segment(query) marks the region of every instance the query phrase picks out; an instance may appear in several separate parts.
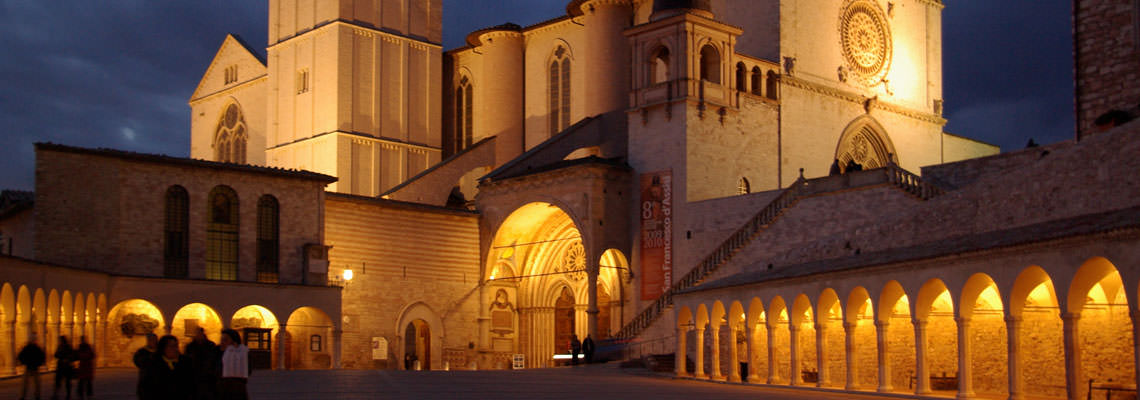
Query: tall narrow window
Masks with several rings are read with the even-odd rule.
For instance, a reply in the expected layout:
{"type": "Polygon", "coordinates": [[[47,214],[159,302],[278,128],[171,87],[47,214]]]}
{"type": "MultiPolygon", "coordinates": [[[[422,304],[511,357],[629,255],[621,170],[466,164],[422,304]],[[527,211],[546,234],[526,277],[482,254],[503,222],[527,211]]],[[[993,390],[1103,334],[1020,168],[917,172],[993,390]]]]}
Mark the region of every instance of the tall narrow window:
{"type": "Polygon", "coordinates": [[[183,187],[175,185],[170,187],[166,192],[165,207],[164,242],[164,276],[170,278],[184,278],[188,276],[188,232],[189,206],[188,193],[183,187]]]}
{"type": "Polygon", "coordinates": [[[277,283],[279,276],[279,206],[277,201],[271,194],[260,197],[258,204],[258,217],[257,222],[258,226],[257,249],[257,282],[272,283],[277,283]]]}
{"type": "Polygon", "coordinates": [[[298,70],[297,74],[296,83],[295,85],[297,94],[301,94],[309,92],[310,87],[310,77],[309,70],[307,68],[298,70]]]}
{"type": "Polygon", "coordinates": [[[473,144],[473,86],[467,77],[463,77],[460,81],[456,94],[455,100],[456,108],[455,134],[456,140],[456,152],[461,151],[469,147],[473,144]]]}
{"type": "Polygon", "coordinates": [[[762,70],[758,67],[753,67],[751,75],[751,93],[758,96],[762,96],[762,89],[764,80],[764,76],[762,70]]]}
{"type": "Polygon", "coordinates": [[[747,92],[747,71],[746,66],[742,63],[738,63],[736,69],[736,84],[738,92],[747,92]]]}
{"type": "Polygon", "coordinates": [[[225,68],[224,73],[225,71],[225,78],[224,83],[227,85],[237,82],[238,78],[238,69],[237,65],[232,65],[225,68]]]}
{"type": "Polygon", "coordinates": [[[217,127],[214,141],[215,161],[235,163],[245,163],[246,157],[247,128],[241,108],[235,103],[230,103],[224,110],[217,127]]]}
{"type": "Polygon", "coordinates": [[[744,176],[739,181],[737,190],[739,194],[749,194],[751,191],[750,186],[750,182],[744,176]]]}
{"type": "Polygon", "coordinates": [[[549,72],[550,110],[550,127],[551,137],[570,126],[570,87],[571,65],[568,53],[563,47],[559,47],[554,54],[554,58],[551,63],[549,72]]]}
{"type": "Polygon", "coordinates": [[[650,75],[651,79],[650,83],[655,85],[669,81],[669,49],[662,47],[656,52],[651,61],[651,71],[650,75]]]}
{"type": "Polygon", "coordinates": [[[236,280],[238,267],[239,207],[237,194],[231,188],[224,186],[217,186],[210,193],[207,214],[208,215],[206,265],[206,278],[218,280],[236,280]]]}
{"type": "Polygon", "coordinates": [[[778,77],[774,70],[770,70],[767,75],[766,82],[766,96],[770,99],[774,100],[778,98],[778,77]]]}
{"type": "Polygon", "coordinates": [[[700,79],[717,84],[721,83],[721,67],[720,56],[715,47],[710,44],[701,48],[700,55],[700,79]]]}

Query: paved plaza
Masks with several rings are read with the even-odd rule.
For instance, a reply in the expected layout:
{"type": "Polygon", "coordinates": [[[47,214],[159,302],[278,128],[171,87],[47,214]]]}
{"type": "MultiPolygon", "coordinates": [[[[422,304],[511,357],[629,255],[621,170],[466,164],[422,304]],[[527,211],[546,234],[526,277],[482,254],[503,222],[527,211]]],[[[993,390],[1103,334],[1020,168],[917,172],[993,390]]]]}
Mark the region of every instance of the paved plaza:
{"type": "MultiPolygon", "coordinates": [[[[492,399],[499,400],[522,399],[696,399],[701,400],[724,399],[871,399],[875,397],[721,384],[646,375],[643,370],[622,370],[609,366],[592,366],[588,368],[563,368],[514,371],[438,371],[426,372],[359,370],[283,371],[257,371],[250,381],[250,391],[252,399],[416,399],[492,399]]],[[[105,369],[98,371],[95,386],[96,400],[134,399],[136,372],[130,369],[105,369]]],[[[0,380],[0,399],[17,399],[19,395],[19,379],[0,380]]],[[[42,377],[44,388],[41,398],[50,399],[52,375],[46,374],[42,377]]]]}

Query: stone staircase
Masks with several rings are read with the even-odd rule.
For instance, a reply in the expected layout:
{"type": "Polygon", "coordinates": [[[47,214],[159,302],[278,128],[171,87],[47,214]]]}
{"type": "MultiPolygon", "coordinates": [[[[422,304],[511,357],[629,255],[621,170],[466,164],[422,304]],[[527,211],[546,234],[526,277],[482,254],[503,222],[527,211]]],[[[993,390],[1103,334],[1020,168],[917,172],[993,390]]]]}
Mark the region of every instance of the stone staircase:
{"type": "Polygon", "coordinates": [[[628,341],[637,337],[647,329],[668,309],[673,306],[673,295],[698,285],[722,266],[728,263],[739,251],[747,246],[785,211],[802,198],[846,188],[882,185],[890,185],[920,200],[927,200],[943,193],[942,189],[923,180],[918,176],[891,163],[887,167],[837,176],[822,177],[808,180],[801,177],[783,191],[765,207],[753,216],[651,304],[629,321],[614,337],[617,341],[628,341]]]}

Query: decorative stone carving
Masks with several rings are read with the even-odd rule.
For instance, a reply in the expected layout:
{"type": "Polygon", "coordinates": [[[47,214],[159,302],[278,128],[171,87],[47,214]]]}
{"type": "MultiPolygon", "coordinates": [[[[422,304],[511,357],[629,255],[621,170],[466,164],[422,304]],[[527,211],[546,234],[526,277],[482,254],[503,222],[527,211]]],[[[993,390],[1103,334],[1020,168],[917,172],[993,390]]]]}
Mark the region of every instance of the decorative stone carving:
{"type": "Polygon", "coordinates": [[[842,52],[849,70],[859,82],[868,85],[875,85],[881,82],[889,70],[893,50],[891,36],[886,16],[876,3],[868,0],[848,0],[841,11],[839,25],[842,52]]]}
{"type": "Polygon", "coordinates": [[[153,333],[159,324],[158,321],[145,314],[128,314],[122,317],[120,325],[120,330],[123,335],[128,337],[132,337],[136,335],[144,335],[148,333],[153,333]]]}
{"type": "Polygon", "coordinates": [[[580,241],[575,241],[565,253],[564,261],[557,270],[557,272],[564,273],[571,279],[575,281],[580,281],[586,277],[587,262],[584,247],[580,241]]]}

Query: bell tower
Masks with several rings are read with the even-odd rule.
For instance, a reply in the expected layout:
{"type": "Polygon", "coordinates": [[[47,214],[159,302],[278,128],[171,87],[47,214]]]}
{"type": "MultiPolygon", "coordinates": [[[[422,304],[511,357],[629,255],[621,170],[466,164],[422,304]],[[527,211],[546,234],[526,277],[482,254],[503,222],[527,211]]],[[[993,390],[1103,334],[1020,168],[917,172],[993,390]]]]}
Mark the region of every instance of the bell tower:
{"type": "Polygon", "coordinates": [[[267,164],[275,167],[310,170],[339,177],[329,190],[367,196],[378,195],[439,161],[441,150],[441,0],[270,0],[268,59],[268,105],[267,164]]]}

